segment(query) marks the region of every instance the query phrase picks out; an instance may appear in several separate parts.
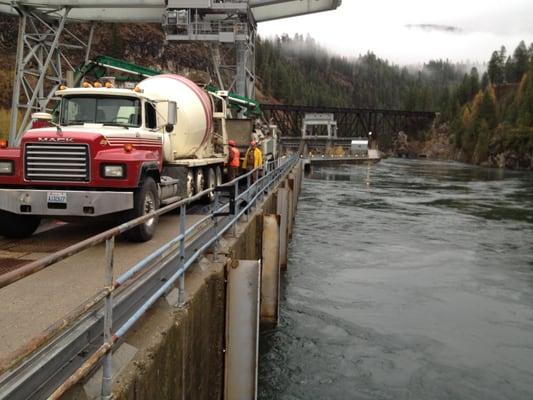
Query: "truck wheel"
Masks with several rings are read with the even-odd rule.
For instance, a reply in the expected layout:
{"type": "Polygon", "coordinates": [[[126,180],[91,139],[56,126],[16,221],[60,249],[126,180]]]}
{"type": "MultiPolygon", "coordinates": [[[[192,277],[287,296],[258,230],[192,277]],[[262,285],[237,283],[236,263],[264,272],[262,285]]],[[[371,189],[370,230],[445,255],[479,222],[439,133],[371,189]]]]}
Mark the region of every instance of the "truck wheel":
{"type": "Polygon", "coordinates": [[[194,175],[192,170],[189,170],[186,177],[186,182],[187,180],[186,187],[186,197],[189,198],[193,196],[194,194],[194,175]]]}
{"type": "Polygon", "coordinates": [[[19,215],[4,211],[0,211],[0,236],[4,236],[10,238],[25,238],[32,235],[40,225],[40,217],[32,215],[19,215]]]}
{"type": "MultiPolygon", "coordinates": [[[[146,177],[139,188],[134,195],[134,208],[130,214],[130,219],[134,219],[140,217],[158,209],[159,207],[159,199],[157,186],[152,177],[146,177]]],[[[157,223],[157,218],[152,218],[144,223],[125,232],[125,237],[129,240],[135,242],[145,242],[149,240],[153,237],[157,223]]]]}
{"type": "MultiPolygon", "coordinates": [[[[212,168],[208,168],[207,173],[208,177],[207,182],[207,189],[214,189],[216,185],[216,174],[214,169],[212,168]]],[[[214,191],[213,191],[209,193],[208,197],[208,201],[210,202],[214,201],[215,195],[214,191]]]]}
{"type": "Polygon", "coordinates": [[[203,170],[200,168],[198,168],[195,173],[195,182],[196,194],[200,193],[201,192],[205,189],[205,180],[203,170]]]}
{"type": "Polygon", "coordinates": [[[217,166],[215,169],[216,182],[216,186],[220,186],[222,183],[222,171],[220,166],[217,166]]]}

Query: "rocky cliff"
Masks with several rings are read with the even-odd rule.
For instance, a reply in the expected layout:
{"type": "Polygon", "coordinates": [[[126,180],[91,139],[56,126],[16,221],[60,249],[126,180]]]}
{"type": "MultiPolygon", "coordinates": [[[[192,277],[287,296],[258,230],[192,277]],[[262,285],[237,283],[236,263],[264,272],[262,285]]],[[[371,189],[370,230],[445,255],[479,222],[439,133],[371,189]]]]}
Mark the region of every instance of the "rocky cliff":
{"type": "Polygon", "coordinates": [[[477,164],[488,167],[529,170],[533,170],[533,152],[528,148],[527,143],[521,143],[529,141],[529,133],[522,135],[523,140],[511,141],[508,140],[509,135],[504,132],[492,139],[489,146],[487,159],[479,163],[473,162],[463,150],[456,147],[453,142],[452,131],[448,122],[434,124],[436,125],[421,139],[417,140],[411,139],[405,132],[399,132],[394,142],[394,146],[391,155],[395,156],[413,158],[425,158],[435,160],[452,160],[461,162],[477,164]]]}

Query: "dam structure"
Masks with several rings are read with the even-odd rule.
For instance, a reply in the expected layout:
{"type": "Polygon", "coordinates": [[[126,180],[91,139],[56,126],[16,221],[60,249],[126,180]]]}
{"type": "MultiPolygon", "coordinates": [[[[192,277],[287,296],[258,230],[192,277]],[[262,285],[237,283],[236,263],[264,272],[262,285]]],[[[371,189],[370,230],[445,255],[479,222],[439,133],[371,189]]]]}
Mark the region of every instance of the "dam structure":
{"type": "Polygon", "coordinates": [[[287,267],[287,255],[303,172],[301,159],[295,155],[278,159],[269,165],[265,174],[247,187],[243,183],[250,182],[253,171],[201,195],[161,208],[156,212],[87,238],[75,236],[68,225],[51,228],[31,238],[11,243],[13,249],[28,251],[20,266],[0,276],[0,295],[5,301],[16,296],[17,304],[3,309],[0,391],[0,399],[91,398],[254,398],[256,391],[259,329],[274,329],[278,321],[281,271],[287,267]],[[160,216],[161,232],[152,242],[134,246],[119,239],[121,233],[154,216],[160,216]],[[215,189],[216,201],[206,208],[196,205],[197,199],[208,194],[215,189]],[[46,246],[61,248],[56,252],[42,253],[46,246]],[[60,241],[64,235],[73,235],[76,242],[60,241]]]}

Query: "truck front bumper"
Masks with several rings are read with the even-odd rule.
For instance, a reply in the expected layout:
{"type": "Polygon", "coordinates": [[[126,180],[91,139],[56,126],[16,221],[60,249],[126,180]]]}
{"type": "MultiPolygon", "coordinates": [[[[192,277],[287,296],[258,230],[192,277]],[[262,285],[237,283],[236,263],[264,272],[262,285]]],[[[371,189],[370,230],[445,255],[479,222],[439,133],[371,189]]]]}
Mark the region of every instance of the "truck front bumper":
{"type": "Polygon", "coordinates": [[[17,214],[37,215],[46,216],[78,216],[95,217],[126,210],[133,208],[133,192],[79,191],[39,190],[0,189],[0,210],[6,211],[17,214]]]}

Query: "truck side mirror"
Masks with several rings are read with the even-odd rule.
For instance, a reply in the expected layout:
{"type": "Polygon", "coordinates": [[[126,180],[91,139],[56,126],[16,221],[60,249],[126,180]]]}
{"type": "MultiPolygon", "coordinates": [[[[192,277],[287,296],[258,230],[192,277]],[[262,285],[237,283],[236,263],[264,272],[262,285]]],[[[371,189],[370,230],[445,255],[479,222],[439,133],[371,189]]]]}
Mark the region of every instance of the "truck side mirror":
{"type": "Polygon", "coordinates": [[[45,112],[37,112],[30,115],[33,120],[48,121],[52,121],[53,117],[52,114],[45,112]]]}
{"type": "Polygon", "coordinates": [[[171,132],[176,124],[177,122],[177,103],[173,101],[169,101],[168,103],[167,124],[165,128],[167,132],[171,132]]]}
{"type": "Polygon", "coordinates": [[[31,115],[32,123],[31,122],[31,127],[32,129],[36,129],[48,127],[55,125],[53,121],[53,117],[52,114],[45,112],[36,112],[31,115]]]}

